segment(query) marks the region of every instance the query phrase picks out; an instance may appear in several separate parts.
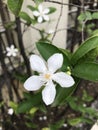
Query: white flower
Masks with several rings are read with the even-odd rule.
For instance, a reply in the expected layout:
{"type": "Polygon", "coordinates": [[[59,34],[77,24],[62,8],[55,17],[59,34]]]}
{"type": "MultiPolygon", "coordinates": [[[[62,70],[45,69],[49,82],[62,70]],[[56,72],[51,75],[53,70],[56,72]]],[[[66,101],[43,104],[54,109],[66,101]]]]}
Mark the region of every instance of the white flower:
{"type": "Polygon", "coordinates": [[[13,56],[13,57],[17,56],[18,49],[13,46],[15,45],[11,45],[11,46],[6,48],[7,54],[8,57],[13,56]]]}
{"type": "Polygon", "coordinates": [[[25,89],[27,89],[29,91],[34,91],[40,89],[44,84],[45,88],[42,91],[42,98],[46,105],[50,105],[54,101],[56,94],[56,90],[55,86],[56,86],[53,81],[54,81],[60,85],[60,86],[64,88],[73,86],[74,82],[75,83],[73,78],[69,75],[67,73],[61,72],[57,72],[57,70],[61,68],[63,63],[63,55],[59,53],[56,53],[50,57],[47,61],[47,66],[44,62],[39,56],[35,55],[31,55],[30,60],[31,67],[33,70],[38,72],[40,74],[38,75],[34,75],[27,79],[24,84],[25,89]]]}
{"type": "Polygon", "coordinates": [[[47,116],[43,116],[43,120],[47,120],[47,116]]]}
{"type": "Polygon", "coordinates": [[[64,122],[63,127],[67,127],[68,126],[66,122],[65,124],[64,122]]]}
{"type": "Polygon", "coordinates": [[[11,107],[10,109],[9,107],[8,112],[9,115],[13,115],[14,111],[11,107]]]}
{"type": "Polygon", "coordinates": [[[39,120],[42,121],[43,119],[43,117],[39,117],[39,120]]]}
{"type": "Polygon", "coordinates": [[[1,126],[0,125],[0,130],[3,130],[1,126]]]}
{"type": "Polygon", "coordinates": [[[37,17],[38,19],[37,18],[38,22],[38,23],[42,23],[44,21],[42,20],[49,21],[49,16],[47,15],[49,12],[50,11],[49,8],[43,9],[42,5],[40,5],[39,4],[38,9],[39,10],[33,11],[33,15],[37,17]]]}

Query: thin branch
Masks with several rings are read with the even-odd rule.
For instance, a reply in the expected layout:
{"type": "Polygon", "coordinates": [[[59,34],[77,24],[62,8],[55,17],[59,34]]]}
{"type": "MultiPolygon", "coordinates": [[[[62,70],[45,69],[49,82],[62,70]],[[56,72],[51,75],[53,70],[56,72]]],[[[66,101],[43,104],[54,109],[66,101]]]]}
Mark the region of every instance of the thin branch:
{"type": "Polygon", "coordinates": [[[60,22],[63,10],[63,0],[62,0],[61,11],[60,9],[60,14],[58,18],[57,24],[56,25],[54,34],[52,38],[52,42],[53,41],[56,34],[57,29],[60,22]]]}

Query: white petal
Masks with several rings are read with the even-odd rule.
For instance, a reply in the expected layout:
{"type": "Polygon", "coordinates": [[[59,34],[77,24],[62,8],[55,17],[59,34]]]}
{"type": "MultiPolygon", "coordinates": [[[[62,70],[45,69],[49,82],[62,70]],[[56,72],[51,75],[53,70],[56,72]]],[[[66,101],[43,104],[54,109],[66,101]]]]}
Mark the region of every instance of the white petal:
{"type": "Polygon", "coordinates": [[[49,16],[47,15],[43,15],[44,20],[49,21],[49,16]]]}
{"type": "Polygon", "coordinates": [[[10,58],[11,54],[10,51],[9,53],[8,51],[7,56],[9,56],[10,58]]]}
{"type": "Polygon", "coordinates": [[[90,130],[98,130],[98,126],[97,121],[90,130]]]}
{"type": "Polygon", "coordinates": [[[14,52],[12,55],[15,57],[18,55],[14,52]]]}
{"type": "Polygon", "coordinates": [[[6,47],[6,50],[8,51],[12,50],[8,47],[6,47]]]}
{"type": "Polygon", "coordinates": [[[14,45],[11,45],[10,49],[11,47],[12,51],[14,49],[14,45]]]}
{"type": "Polygon", "coordinates": [[[42,23],[43,19],[42,15],[41,17],[40,15],[38,18],[38,23],[42,23]]]}
{"type": "Polygon", "coordinates": [[[30,77],[26,80],[24,84],[24,88],[29,91],[34,91],[40,89],[43,84],[43,82],[41,80],[40,76],[32,76],[30,77]]]}
{"type": "Polygon", "coordinates": [[[37,11],[33,11],[33,15],[37,17],[41,14],[37,11]]]}
{"type": "Polygon", "coordinates": [[[40,73],[43,73],[47,70],[44,62],[39,56],[35,55],[31,55],[30,59],[30,63],[32,70],[36,71],[40,73]]]}
{"type": "Polygon", "coordinates": [[[59,53],[56,53],[50,57],[47,62],[48,64],[49,71],[55,72],[56,71],[60,68],[62,67],[63,61],[63,55],[59,53]]]}
{"type": "Polygon", "coordinates": [[[40,12],[44,11],[43,10],[43,8],[41,4],[38,6],[39,13],[40,12]]]}
{"type": "Polygon", "coordinates": [[[48,9],[50,8],[45,8],[47,9],[44,9],[43,13],[46,14],[48,14],[50,10],[48,9]]]}
{"type": "Polygon", "coordinates": [[[48,105],[52,104],[54,100],[56,95],[56,91],[55,86],[52,81],[49,81],[46,85],[46,86],[42,92],[42,98],[46,105],[48,105]]]}
{"type": "Polygon", "coordinates": [[[73,86],[75,82],[74,83],[74,79],[69,75],[63,72],[59,72],[55,74],[54,74],[52,78],[55,82],[56,82],[62,87],[69,87],[73,86]]]}

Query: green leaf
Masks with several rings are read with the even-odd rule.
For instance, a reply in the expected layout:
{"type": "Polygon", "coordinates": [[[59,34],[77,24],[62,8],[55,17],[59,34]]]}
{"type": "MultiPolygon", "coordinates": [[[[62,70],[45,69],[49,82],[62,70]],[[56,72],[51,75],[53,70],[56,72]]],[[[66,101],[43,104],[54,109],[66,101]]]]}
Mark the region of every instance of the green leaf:
{"type": "Polygon", "coordinates": [[[26,100],[25,100],[19,104],[18,108],[17,109],[17,113],[21,113],[28,112],[33,106],[37,106],[38,105],[39,107],[42,102],[41,93],[34,93],[36,94],[32,94],[31,98],[29,98],[26,100]]]}
{"type": "Polygon", "coordinates": [[[92,124],[92,120],[88,118],[82,117],[76,117],[78,118],[68,119],[68,123],[72,126],[76,126],[81,123],[85,123],[92,124]]]}
{"type": "Polygon", "coordinates": [[[35,0],[33,1],[37,4],[39,4],[45,1],[43,0],[35,0]]]}
{"type": "Polygon", "coordinates": [[[83,118],[82,116],[81,120],[83,123],[92,124],[93,123],[92,119],[88,118],[83,117],[85,118],[83,118]]]}
{"type": "Polygon", "coordinates": [[[89,52],[95,48],[98,47],[98,35],[94,36],[85,41],[84,43],[80,45],[80,46],[73,55],[71,59],[73,65],[75,65],[80,58],[81,58],[89,52]]]}
{"type": "Polygon", "coordinates": [[[7,3],[9,8],[13,13],[14,15],[18,16],[22,6],[23,2],[23,0],[8,0],[7,3]]]}
{"type": "Polygon", "coordinates": [[[75,126],[79,124],[80,122],[81,124],[81,117],[76,117],[78,118],[70,119],[69,118],[68,122],[71,126],[75,126]]]}
{"type": "Polygon", "coordinates": [[[92,36],[95,35],[97,35],[98,33],[98,29],[97,29],[92,32],[92,36]]]}
{"type": "Polygon", "coordinates": [[[66,71],[67,67],[69,66],[70,68],[70,63],[69,59],[66,54],[61,51],[60,49],[55,46],[51,44],[47,43],[37,42],[39,43],[36,43],[38,51],[39,51],[43,58],[47,61],[47,59],[55,53],[62,53],[64,58],[64,60],[63,65],[61,69],[62,71],[66,71]]]}
{"type": "Polygon", "coordinates": [[[50,9],[49,14],[50,14],[55,12],[56,10],[57,9],[53,7],[49,7],[49,11],[50,9]]]}
{"type": "Polygon", "coordinates": [[[71,87],[67,88],[62,88],[62,87],[58,85],[57,88],[57,95],[55,99],[53,104],[52,105],[52,106],[56,106],[65,104],[66,100],[72,95],[76,88],[79,82],[79,79],[76,79],[75,81],[75,85],[71,87]]]}
{"type": "Polygon", "coordinates": [[[20,12],[19,14],[20,18],[21,18],[26,21],[29,26],[31,24],[31,20],[30,16],[26,13],[24,12],[20,12]]]}
{"type": "Polygon", "coordinates": [[[34,107],[30,109],[29,113],[32,115],[34,115],[38,109],[37,107],[34,107]]]}
{"type": "Polygon", "coordinates": [[[98,19],[98,12],[94,12],[92,15],[93,20],[94,19],[98,19]]]}
{"type": "Polygon", "coordinates": [[[26,126],[33,129],[33,128],[37,128],[38,126],[34,123],[30,122],[26,122],[26,126]]]}
{"type": "Polygon", "coordinates": [[[59,121],[54,124],[51,124],[50,126],[50,130],[57,130],[62,127],[64,123],[64,119],[63,119],[59,121]]]}
{"type": "Polygon", "coordinates": [[[59,48],[68,58],[70,60],[72,56],[72,54],[67,50],[60,48],[59,48]]]}
{"type": "Polygon", "coordinates": [[[29,5],[26,7],[32,11],[35,11],[36,8],[30,5],[29,5]]]}
{"type": "Polygon", "coordinates": [[[72,74],[79,78],[80,78],[92,81],[98,82],[98,63],[88,62],[84,62],[86,63],[77,64],[72,71],[72,74]]]}
{"type": "Polygon", "coordinates": [[[16,110],[18,106],[19,105],[14,102],[10,101],[9,104],[9,106],[15,110],[16,112],[16,110]]]}
{"type": "Polygon", "coordinates": [[[83,90],[83,93],[82,100],[87,102],[91,102],[94,98],[87,93],[86,90],[83,90]]]}
{"type": "Polygon", "coordinates": [[[18,73],[20,72],[16,72],[12,75],[21,82],[24,83],[28,77],[28,75],[26,74],[18,73]]]}
{"type": "Polygon", "coordinates": [[[87,11],[82,13],[78,16],[78,20],[82,22],[86,20],[91,20],[92,18],[92,16],[90,12],[87,11]]]}
{"type": "Polygon", "coordinates": [[[29,100],[28,102],[27,100],[22,102],[21,102],[18,107],[16,112],[18,113],[22,113],[27,112],[33,107],[32,103],[33,102],[29,100]]]}

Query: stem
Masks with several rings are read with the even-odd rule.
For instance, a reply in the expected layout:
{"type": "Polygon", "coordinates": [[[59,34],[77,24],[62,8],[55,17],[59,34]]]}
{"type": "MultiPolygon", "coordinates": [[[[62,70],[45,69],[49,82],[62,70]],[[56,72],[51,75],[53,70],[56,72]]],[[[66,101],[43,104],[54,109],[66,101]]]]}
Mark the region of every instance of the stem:
{"type": "Polygon", "coordinates": [[[19,42],[19,45],[20,51],[23,57],[25,65],[26,65],[27,73],[29,77],[31,74],[30,66],[29,61],[25,53],[25,49],[23,44],[22,35],[20,21],[20,20],[17,16],[16,21],[17,28],[16,28],[19,42]]]}

